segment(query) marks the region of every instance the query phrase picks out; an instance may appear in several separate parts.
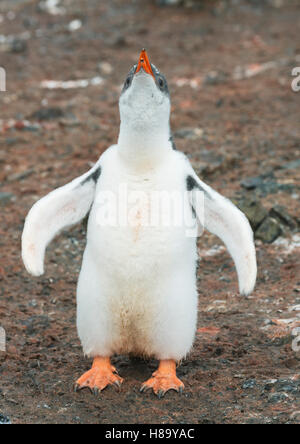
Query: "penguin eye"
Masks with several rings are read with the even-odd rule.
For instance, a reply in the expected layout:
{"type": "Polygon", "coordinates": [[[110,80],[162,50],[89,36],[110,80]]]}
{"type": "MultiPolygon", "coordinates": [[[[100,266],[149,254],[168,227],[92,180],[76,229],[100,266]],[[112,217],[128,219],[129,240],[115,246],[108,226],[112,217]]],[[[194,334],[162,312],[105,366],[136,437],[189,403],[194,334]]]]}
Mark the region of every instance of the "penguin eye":
{"type": "Polygon", "coordinates": [[[130,86],[131,82],[131,77],[130,76],[128,77],[127,78],[125,82],[125,86],[124,84],[125,88],[128,88],[130,86]]]}
{"type": "Polygon", "coordinates": [[[164,87],[164,81],[161,77],[158,79],[158,83],[161,89],[162,88],[164,87]]]}

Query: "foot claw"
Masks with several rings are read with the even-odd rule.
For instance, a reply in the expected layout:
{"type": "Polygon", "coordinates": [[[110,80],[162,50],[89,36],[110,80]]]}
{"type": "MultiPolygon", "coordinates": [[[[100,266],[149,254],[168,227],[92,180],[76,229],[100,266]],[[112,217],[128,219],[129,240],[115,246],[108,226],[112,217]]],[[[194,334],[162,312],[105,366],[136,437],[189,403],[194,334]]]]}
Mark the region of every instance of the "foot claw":
{"type": "Polygon", "coordinates": [[[95,387],[92,392],[94,392],[92,393],[96,396],[99,396],[100,392],[98,388],[96,387],[95,387]]]}
{"type": "Polygon", "coordinates": [[[159,399],[163,398],[166,392],[163,390],[159,390],[157,394],[157,395],[159,399]]]}
{"type": "Polygon", "coordinates": [[[116,380],[114,383],[114,384],[119,390],[121,387],[121,383],[123,383],[119,380],[116,380]]]}
{"type": "Polygon", "coordinates": [[[140,390],[141,393],[144,393],[148,391],[151,387],[150,387],[145,384],[143,384],[140,390]]]}

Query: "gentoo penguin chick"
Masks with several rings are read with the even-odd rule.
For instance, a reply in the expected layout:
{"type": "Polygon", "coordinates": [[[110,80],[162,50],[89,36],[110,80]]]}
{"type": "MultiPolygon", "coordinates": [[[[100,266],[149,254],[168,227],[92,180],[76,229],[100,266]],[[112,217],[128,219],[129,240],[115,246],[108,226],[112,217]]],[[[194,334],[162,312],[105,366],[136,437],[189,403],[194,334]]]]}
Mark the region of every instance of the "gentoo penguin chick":
{"type": "Polygon", "coordinates": [[[161,397],[169,390],[183,391],[184,385],[176,376],[176,366],[190,351],[195,337],[197,316],[196,264],[197,260],[196,235],[191,235],[187,229],[193,221],[219,237],[225,244],[236,266],[241,294],[248,295],[253,290],[256,279],[256,257],[252,231],[246,217],[229,201],[200,180],[185,155],[175,150],[170,131],[170,98],[166,79],[150,61],[144,49],[138,61],[126,78],[119,102],[121,122],[118,143],[107,149],[89,172],[44,197],[33,206],[26,219],[22,240],[22,256],[27,271],[35,276],[43,275],[45,250],[49,243],[60,230],[79,222],[89,213],[87,242],[77,288],[77,328],[85,355],[94,359],[92,369],[77,380],[76,389],[90,388],[96,394],[112,383],[118,386],[123,382],[110,360],[113,355],[126,353],[159,359],[160,363],[157,371],[142,386],[141,391],[151,389],[161,397]],[[169,217],[174,196],[182,205],[176,207],[180,214],[186,214],[188,223],[175,223],[169,217]],[[180,199],[187,194],[188,199],[180,199]]]}

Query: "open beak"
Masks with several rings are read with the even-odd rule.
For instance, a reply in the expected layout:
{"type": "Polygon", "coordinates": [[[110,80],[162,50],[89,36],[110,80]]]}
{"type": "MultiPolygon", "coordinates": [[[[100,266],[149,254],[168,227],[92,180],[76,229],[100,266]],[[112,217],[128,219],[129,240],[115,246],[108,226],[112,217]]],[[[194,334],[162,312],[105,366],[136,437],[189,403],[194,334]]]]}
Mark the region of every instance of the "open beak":
{"type": "Polygon", "coordinates": [[[148,74],[153,75],[151,76],[155,79],[149,59],[147,53],[145,49],[143,49],[140,55],[140,56],[135,74],[136,74],[143,68],[144,71],[148,74]]]}

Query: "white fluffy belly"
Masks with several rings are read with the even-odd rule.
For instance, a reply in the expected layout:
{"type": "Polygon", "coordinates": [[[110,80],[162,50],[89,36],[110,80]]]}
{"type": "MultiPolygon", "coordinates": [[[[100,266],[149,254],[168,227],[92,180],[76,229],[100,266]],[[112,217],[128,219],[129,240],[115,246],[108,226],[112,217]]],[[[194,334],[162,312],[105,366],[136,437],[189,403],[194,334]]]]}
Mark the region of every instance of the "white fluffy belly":
{"type": "Polygon", "coordinates": [[[155,229],[151,228],[141,228],[137,239],[135,230],[130,228],[116,229],[108,227],[98,231],[97,242],[90,243],[91,252],[100,276],[101,296],[101,302],[107,309],[109,323],[111,343],[111,348],[114,353],[131,353],[148,356],[153,354],[153,344],[156,340],[154,332],[157,331],[157,326],[168,305],[169,292],[168,287],[168,282],[182,266],[183,256],[191,255],[192,251],[183,236],[173,232],[168,228],[155,229]]]}

